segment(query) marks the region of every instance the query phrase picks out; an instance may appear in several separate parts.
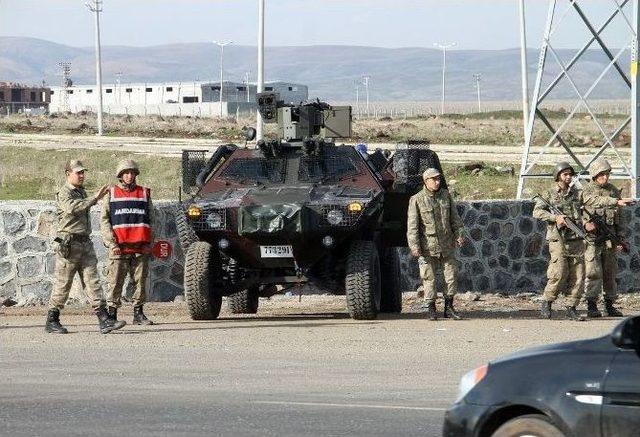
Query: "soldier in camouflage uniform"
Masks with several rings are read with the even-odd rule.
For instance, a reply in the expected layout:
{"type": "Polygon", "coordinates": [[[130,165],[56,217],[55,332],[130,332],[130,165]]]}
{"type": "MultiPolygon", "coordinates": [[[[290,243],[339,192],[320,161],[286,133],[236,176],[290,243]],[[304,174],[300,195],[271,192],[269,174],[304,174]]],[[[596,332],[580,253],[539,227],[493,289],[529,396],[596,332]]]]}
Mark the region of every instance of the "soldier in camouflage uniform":
{"type": "Polygon", "coordinates": [[[624,246],[620,244],[616,245],[609,239],[603,239],[602,229],[598,229],[591,216],[599,218],[623,241],[628,234],[620,221],[620,208],[634,203],[633,199],[621,198],[620,190],[609,183],[611,168],[610,164],[604,159],[598,159],[592,165],[590,169],[592,181],[584,187],[582,192],[583,214],[583,221],[585,229],[588,233],[585,257],[586,263],[586,296],[588,307],[588,317],[598,318],[602,316],[597,307],[597,301],[601,293],[604,292],[605,312],[608,317],[622,317],[622,313],[614,307],[617,296],[616,278],[618,269],[617,256],[617,251],[622,251],[624,246]]]}
{"type": "Polygon", "coordinates": [[[80,161],[72,160],[65,164],[66,183],[57,194],[57,206],[58,226],[56,240],[55,286],[49,301],[49,309],[46,322],[45,331],[51,333],[67,334],[67,329],[60,324],[59,316],[68,298],[74,277],[78,274],[85,290],[89,296],[90,302],[98,318],[101,333],[106,333],[122,328],[126,323],[122,322],[114,323],[109,319],[103,298],[103,292],[97,270],[97,259],[90,235],[91,231],[90,210],[108,191],[108,186],[102,186],[96,195],[89,198],[83,186],[86,169],[80,161]]]}
{"type": "Polygon", "coordinates": [[[457,261],[455,257],[455,247],[463,245],[463,225],[456,208],[455,204],[447,190],[440,188],[440,172],[434,168],[429,168],[423,173],[424,189],[410,198],[408,210],[408,222],[407,239],[412,255],[419,258],[420,275],[423,281],[424,297],[427,308],[427,313],[430,320],[437,320],[435,278],[436,272],[443,271],[447,290],[443,293],[445,302],[444,317],[457,320],[461,318],[454,310],[454,297],[457,292],[457,261]]]}
{"type": "Polygon", "coordinates": [[[549,207],[541,200],[537,200],[533,213],[534,218],[545,221],[548,225],[546,237],[549,245],[550,260],[547,272],[548,281],[544,291],[543,300],[541,306],[541,316],[550,320],[552,303],[556,300],[561,290],[570,291],[571,303],[566,309],[567,318],[583,322],[585,318],[578,314],[576,308],[580,301],[583,294],[585,265],[584,264],[584,242],[581,236],[577,235],[567,227],[565,219],[569,219],[578,226],[582,225],[580,205],[580,193],[571,183],[575,172],[572,166],[566,162],[561,162],[556,165],[554,175],[556,182],[555,186],[549,190],[545,197],[548,202],[559,209],[564,215],[556,215],[551,212],[549,207]]]}
{"type": "Polygon", "coordinates": [[[150,190],[137,184],[139,168],[136,162],[131,160],[122,160],[116,170],[116,176],[119,181],[118,185],[112,187],[103,204],[101,220],[101,234],[109,255],[107,281],[109,285],[107,300],[109,314],[113,321],[117,320],[117,310],[121,305],[121,296],[126,277],[130,274],[135,287],[133,298],[133,325],[150,325],[154,323],[144,315],[143,306],[146,300],[146,294],[153,221],[153,206],[151,200],[150,190]]]}

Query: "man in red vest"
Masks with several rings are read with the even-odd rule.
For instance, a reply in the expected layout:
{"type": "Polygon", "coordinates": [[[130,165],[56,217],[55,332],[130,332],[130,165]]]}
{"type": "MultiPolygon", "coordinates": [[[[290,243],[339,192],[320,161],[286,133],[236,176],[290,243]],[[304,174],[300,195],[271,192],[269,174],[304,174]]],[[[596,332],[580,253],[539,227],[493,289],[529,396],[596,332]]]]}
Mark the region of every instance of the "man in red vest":
{"type": "Polygon", "coordinates": [[[133,324],[150,325],[154,323],[146,317],[143,311],[146,295],[149,260],[152,242],[153,210],[149,188],[137,185],[136,181],[139,171],[138,164],[131,160],[124,160],[119,163],[116,172],[119,183],[111,188],[104,201],[101,220],[101,233],[109,254],[107,281],[109,286],[107,301],[109,315],[112,320],[117,320],[117,310],[121,305],[122,288],[127,275],[131,274],[135,287],[133,298],[133,324]]]}

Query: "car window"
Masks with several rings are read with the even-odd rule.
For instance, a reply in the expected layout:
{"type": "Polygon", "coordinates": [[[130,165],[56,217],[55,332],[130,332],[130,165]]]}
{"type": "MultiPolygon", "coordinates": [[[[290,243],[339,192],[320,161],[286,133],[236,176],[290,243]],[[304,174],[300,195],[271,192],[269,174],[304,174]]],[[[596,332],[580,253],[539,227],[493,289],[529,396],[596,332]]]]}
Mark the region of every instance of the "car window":
{"type": "Polygon", "coordinates": [[[272,183],[284,183],[286,168],[284,159],[248,158],[233,159],[223,171],[219,177],[223,179],[229,179],[243,183],[267,182],[272,183]]]}
{"type": "Polygon", "coordinates": [[[300,158],[300,163],[298,175],[299,180],[305,182],[318,182],[337,181],[344,178],[356,176],[360,173],[356,164],[352,156],[348,153],[336,151],[328,155],[322,156],[304,156],[300,158]]]}

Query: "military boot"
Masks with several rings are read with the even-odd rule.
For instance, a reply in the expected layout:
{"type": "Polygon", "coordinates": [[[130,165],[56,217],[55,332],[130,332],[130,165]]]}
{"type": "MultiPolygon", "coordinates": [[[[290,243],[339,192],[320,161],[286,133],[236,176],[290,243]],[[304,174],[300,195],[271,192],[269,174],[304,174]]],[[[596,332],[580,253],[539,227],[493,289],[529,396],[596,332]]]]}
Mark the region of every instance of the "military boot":
{"type": "Polygon", "coordinates": [[[143,312],[143,308],[144,307],[140,306],[138,307],[134,307],[133,322],[134,325],[154,325],[153,321],[149,320],[145,315],[143,312]]]}
{"type": "Polygon", "coordinates": [[[575,306],[567,306],[566,311],[566,315],[568,319],[576,321],[584,321],[587,319],[586,318],[578,313],[575,306]]]}
{"type": "Polygon", "coordinates": [[[436,321],[437,319],[437,315],[436,306],[435,302],[432,302],[427,305],[427,315],[428,319],[432,321],[436,321]]]}
{"type": "Polygon", "coordinates": [[[118,321],[117,320],[117,311],[118,311],[117,307],[109,307],[108,310],[108,315],[110,319],[114,322],[118,321]]]}
{"type": "Polygon", "coordinates": [[[126,321],[119,321],[111,319],[108,312],[104,307],[100,307],[96,312],[97,317],[99,321],[99,326],[101,334],[106,334],[112,331],[120,329],[126,325],[126,321]]]}
{"type": "Polygon", "coordinates": [[[66,334],[69,332],[64,326],[62,326],[59,320],[59,310],[49,310],[47,316],[46,324],[45,326],[45,330],[47,333],[66,334]]]}
{"type": "Polygon", "coordinates": [[[445,298],[444,317],[445,318],[450,318],[454,320],[461,320],[461,316],[456,313],[454,308],[453,301],[454,301],[453,297],[447,297],[449,298],[445,298]]]}
{"type": "Polygon", "coordinates": [[[605,314],[609,317],[622,317],[624,316],[619,310],[614,307],[614,301],[609,299],[605,299],[605,314]]]}
{"type": "Polygon", "coordinates": [[[592,318],[598,318],[602,317],[602,313],[598,310],[597,305],[597,301],[595,300],[588,300],[587,303],[587,317],[592,318]]]}
{"type": "Polygon", "coordinates": [[[552,306],[552,302],[547,301],[543,300],[541,303],[541,308],[540,310],[541,314],[541,318],[546,319],[551,319],[552,315],[552,311],[551,310],[552,306]]]}

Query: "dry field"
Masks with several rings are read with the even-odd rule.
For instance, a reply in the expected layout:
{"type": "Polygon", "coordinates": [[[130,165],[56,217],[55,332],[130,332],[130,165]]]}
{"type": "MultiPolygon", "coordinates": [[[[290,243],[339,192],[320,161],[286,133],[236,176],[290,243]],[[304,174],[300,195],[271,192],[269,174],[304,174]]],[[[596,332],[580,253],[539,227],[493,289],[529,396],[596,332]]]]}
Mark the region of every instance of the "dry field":
{"type": "MultiPolygon", "coordinates": [[[[520,111],[500,111],[462,115],[458,114],[419,116],[411,118],[402,116],[392,117],[386,116],[374,119],[354,119],[353,138],[371,142],[397,142],[409,139],[426,139],[435,144],[469,144],[517,146],[523,144],[523,132],[520,111]]],[[[120,116],[110,115],[104,117],[105,135],[171,138],[198,138],[228,141],[238,141],[242,139],[242,127],[254,125],[255,121],[250,118],[231,118],[223,119],[180,117],[142,116],[120,116]]],[[[14,115],[0,118],[0,133],[42,133],[72,135],[96,133],[95,114],[59,115],[53,114],[48,116],[34,116],[14,115]]],[[[582,114],[567,124],[563,138],[571,146],[600,146],[603,136],[589,116],[582,114]]],[[[626,116],[604,114],[602,118],[603,128],[609,134],[618,128],[626,116]]],[[[535,145],[544,145],[549,137],[548,130],[538,122],[534,138],[535,145]]],[[[555,127],[561,124],[566,113],[562,111],[546,112],[555,127]]],[[[616,144],[624,147],[629,145],[630,130],[626,129],[616,144]]],[[[266,132],[269,136],[275,135],[275,125],[267,125],[266,132]]]]}

